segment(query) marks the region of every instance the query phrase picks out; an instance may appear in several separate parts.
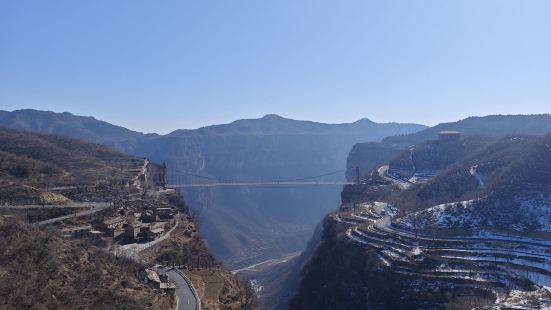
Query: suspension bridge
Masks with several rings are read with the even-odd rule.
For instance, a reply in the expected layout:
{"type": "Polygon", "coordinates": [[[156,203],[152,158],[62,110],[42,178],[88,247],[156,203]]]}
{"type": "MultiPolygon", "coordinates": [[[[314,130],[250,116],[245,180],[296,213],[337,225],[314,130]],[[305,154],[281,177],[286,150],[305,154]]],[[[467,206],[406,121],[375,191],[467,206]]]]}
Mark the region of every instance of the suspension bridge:
{"type": "Polygon", "coordinates": [[[335,175],[344,172],[344,170],[338,170],[317,175],[297,178],[276,179],[256,180],[249,180],[231,179],[219,178],[195,174],[195,173],[180,171],[174,181],[167,186],[174,188],[212,187],[235,186],[288,186],[311,185],[344,185],[355,184],[354,182],[350,182],[337,180],[322,180],[322,178],[335,175]],[[183,181],[183,179],[188,180],[195,180],[200,179],[197,181],[183,181]],[[180,176],[186,176],[183,178],[180,176]]]}

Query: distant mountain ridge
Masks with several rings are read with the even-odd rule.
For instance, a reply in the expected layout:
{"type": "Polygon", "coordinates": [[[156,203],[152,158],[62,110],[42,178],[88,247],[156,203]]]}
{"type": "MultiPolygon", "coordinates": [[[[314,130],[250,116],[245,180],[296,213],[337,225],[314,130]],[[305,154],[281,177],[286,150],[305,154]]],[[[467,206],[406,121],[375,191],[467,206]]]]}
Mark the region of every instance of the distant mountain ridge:
{"type": "MultiPolygon", "coordinates": [[[[407,131],[422,130],[428,126],[410,123],[376,123],[366,118],[350,123],[331,124],[311,121],[297,120],[287,118],[274,114],[269,114],[257,119],[241,119],[230,123],[206,126],[195,129],[178,129],[166,135],[153,134],[145,134],[90,117],[80,116],[67,112],[60,113],[30,109],[22,109],[9,112],[0,110],[0,126],[18,129],[24,129],[44,133],[65,135],[95,142],[109,142],[161,137],[204,136],[249,136],[301,134],[319,135],[324,134],[351,134],[349,133],[365,134],[364,130],[376,129],[381,131],[381,126],[390,133],[394,132],[401,127],[408,127],[407,131]]],[[[380,135],[384,137],[384,132],[380,135]]]]}
{"type": "Polygon", "coordinates": [[[376,123],[366,118],[350,123],[332,124],[300,120],[289,119],[275,114],[269,114],[257,119],[241,119],[228,124],[224,124],[208,126],[195,129],[177,130],[169,134],[169,136],[213,136],[220,135],[224,136],[235,135],[287,135],[291,134],[296,135],[330,135],[328,134],[341,135],[354,133],[360,134],[367,130],[371,130],[375,129],[380,130],[396,131],[400,127],[409,126],[418,130],[426,128],[426,126],[409,123],[376,123]]]}
{"type": "Polygon", "coordinates": [[[150,136],[102,121],[98,120],[93,117],[78,116],[67,112],[59,113],[29,109],[23,109],[10,112],[0,110],[0,126],[3,126],[15,129],[23,129],[43,133],[64,135],[89,141],[99,143],[113,142],[136,139],[145,136],[150,136]]]}
{"type": "Polygon", "coordinates": [[[436,139],[440,131],[459,131],[468,136],[477,135],[477,136],[500,137],[511,135],[542,135],[551,132],[551,114],[537,114],[533,115],[493,115],[478,117],[469,117],[465,119],[454,122],[442,123],[415,133],[387,137],[382,142],[384,143],[398,145],[412,145],[420,143],[424,141],[436,139]]]}

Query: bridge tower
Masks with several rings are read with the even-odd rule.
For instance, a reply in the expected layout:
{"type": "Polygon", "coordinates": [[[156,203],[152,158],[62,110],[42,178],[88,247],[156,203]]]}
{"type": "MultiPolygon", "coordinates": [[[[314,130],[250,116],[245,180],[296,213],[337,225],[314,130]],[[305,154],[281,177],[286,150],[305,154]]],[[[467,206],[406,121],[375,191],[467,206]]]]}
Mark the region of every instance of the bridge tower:
{"type": "Polygon", "coordinates": [[[166,162],[163,162],[162,169],[162,179],[163,189],[166,189],[168,185],[168,175],[166,162]]]}
{"type": "Polygon", "coordinates": [[[355,181],[358,186],[360,183],[360,167],[357,165],[355,168],[355,181]]]}

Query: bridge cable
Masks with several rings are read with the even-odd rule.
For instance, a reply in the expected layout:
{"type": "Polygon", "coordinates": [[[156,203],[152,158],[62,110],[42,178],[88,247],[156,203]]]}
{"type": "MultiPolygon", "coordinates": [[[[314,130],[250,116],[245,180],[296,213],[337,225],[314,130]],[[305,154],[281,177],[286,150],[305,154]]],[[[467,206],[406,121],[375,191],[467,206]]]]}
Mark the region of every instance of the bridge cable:
{"type": "Polygon", "coordinates": [[[271,183],[286,182],[303,181],[310,180],[343,172],[346,171],[343,169],[335,171],[329,172],[323,174],[312,176],[298,178],[286,179],[273,180],[263,181],[255,180],[257,181],[246,180],[226,179],[206,176],[193,173],[185,171],[179,171],[179,174],[187,175],[191,176],[220,182],[233,183],[271,183]]]}

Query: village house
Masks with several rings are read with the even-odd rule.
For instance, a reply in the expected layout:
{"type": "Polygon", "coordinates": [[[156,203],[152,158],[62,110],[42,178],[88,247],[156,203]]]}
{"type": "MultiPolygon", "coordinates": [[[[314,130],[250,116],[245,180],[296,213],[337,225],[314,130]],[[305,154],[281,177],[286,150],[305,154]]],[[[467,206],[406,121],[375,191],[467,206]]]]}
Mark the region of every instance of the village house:
{"type": "Polygon", "coordinates": [[[151,229],[150,227],[143,227],[140,229],[139,238],[139,239],[144,241],[153,240],[155,239],[155,234],[151,229]]]}
{"type": "Polygon", "coordinates": [[[148,211],[142,213],[140,217],[141,222],[144,223],[151,223],[156,221],[156,215],[152,213],[154,212],[148,210],[148,211]]]}
{"type": "Polygon", "coordinates": [[[72,227],[63,228],[61,231],[63,235],[68,236],[75,238],[85,238],[89,236],[92,229],[92,226],[88,225],[84,226],[72,227]]]}
{"type": "Polygon", "coordinates": [[[129,224],[125,226],[124,233],[124,237],[125,241],[129,243],[133,243],[137,241],[140,231],[141,225],[137,223],[133,223],[135,224],[129,224]]]}
{"type": "Polygon", "coordinates": [[[160,237],[164,234],[164,229],[162,228],[154,228],[156,229],[152,229],[151,231],[153,235],[154,239],[156,239],[160,237]]]}
{"type": "Polygon", "coordinates": [[[159,220],[165,220],[163,221],[169,220],[174,218],[174,216],[176,213],[174,209],[168,207],[165,207],[161,208],[156,208],[155,210],[155,214],[158,216],[159,220]]]}
{"type": "Polygon", "coordinates": [[[110,237],[114,237],[116,232],[122,230],[125,220],[123,217],[114,217],[116,218],[111,218],[106,220],[96,225],[96,229],[101,231],[105,233],[105,235],[110,237]]]}

